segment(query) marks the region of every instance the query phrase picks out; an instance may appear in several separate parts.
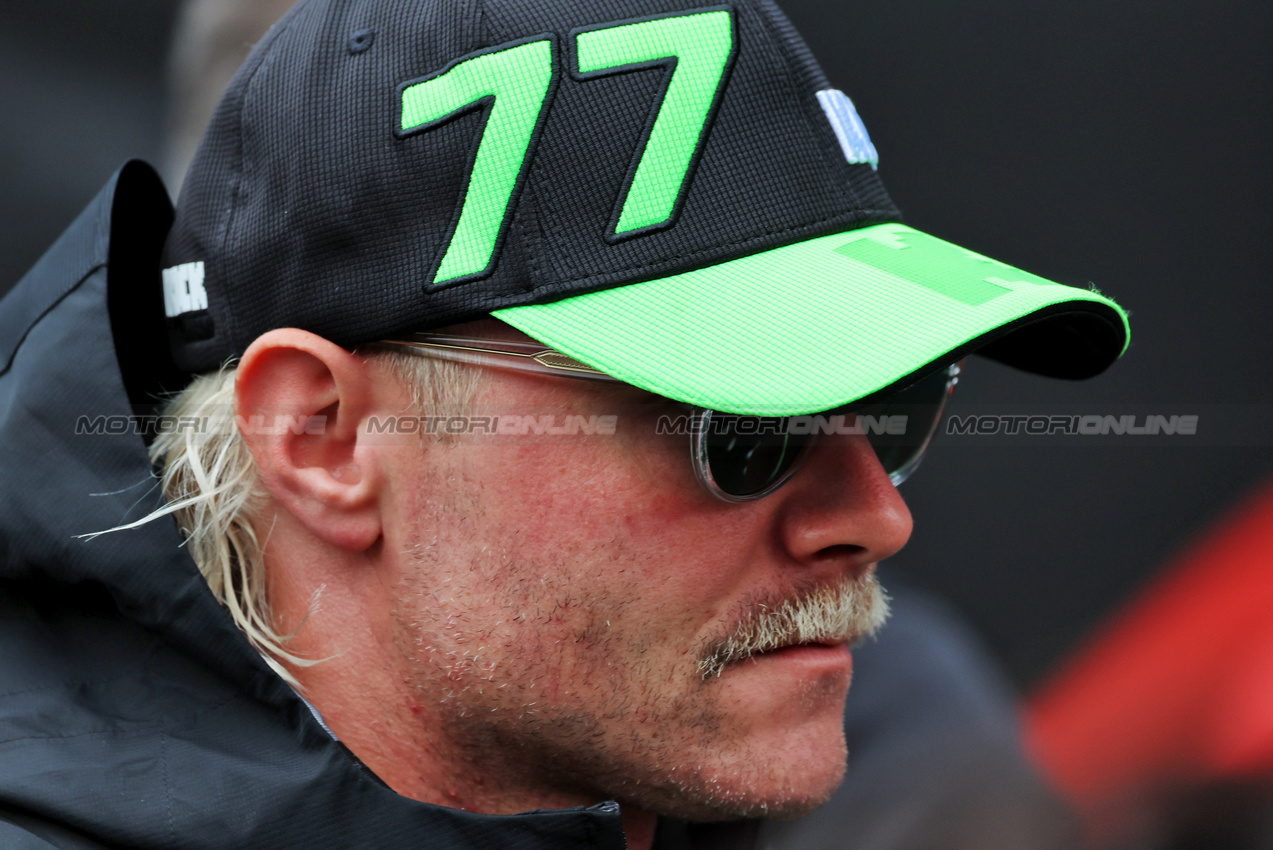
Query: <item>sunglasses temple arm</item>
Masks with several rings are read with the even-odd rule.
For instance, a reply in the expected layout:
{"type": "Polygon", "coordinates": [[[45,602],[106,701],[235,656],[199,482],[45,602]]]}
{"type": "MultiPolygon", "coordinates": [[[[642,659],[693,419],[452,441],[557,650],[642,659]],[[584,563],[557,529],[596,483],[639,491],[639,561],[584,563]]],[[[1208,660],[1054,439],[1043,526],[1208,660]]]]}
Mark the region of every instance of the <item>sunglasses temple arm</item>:
{"type": "Polygon", "coordinates": [[[390,340],[381,344],[400,350],[432,359],[517,371],[525,373],[613,382],[618,381],[611,376],[582,365],[561,354],[550,349],[541,349],[533,353],[520,353],[453,345],[437,345],[419,342],[390,340]]]}

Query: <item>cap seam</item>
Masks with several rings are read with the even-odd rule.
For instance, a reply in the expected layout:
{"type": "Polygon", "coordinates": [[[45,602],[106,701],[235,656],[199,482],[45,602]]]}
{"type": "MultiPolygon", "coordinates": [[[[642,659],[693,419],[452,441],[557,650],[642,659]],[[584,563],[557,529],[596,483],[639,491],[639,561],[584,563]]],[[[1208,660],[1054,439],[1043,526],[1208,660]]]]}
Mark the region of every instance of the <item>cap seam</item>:
{"type": "MultiPolygon", "coordinates": [[[[237,172],[230,196],[229,209],[220,239],[222,253],[227,257],[236,257],[238,252],[230,250],[234,237],[234,223],[240,211],[241,190],[247,180],[250,166],[246,155],[245,122],[246,113],[257,92],[255,85],[259,74],[273,58],[275,49],[283,32],[287,31],[288,26],[277,26],[265,35],[269,42],[263,49],[255,67],[251,69],[243,85],[243,93],[238,111],[236,137],[237,172]]],[[[236,340],[233,304],[233,287],[223,286],[219,288],[224,304],[221,317],[226,325],[225,338],[236,351],[239,347],[236,340]]],[[[304,15],[310,7],[305,6],[305,10],[288,17],[289,26],[295,18],[304,15]]]]}
{"type": "Polygon", "coordinates": [[[483,0],[472,0],[466,4],[469,12],[464,19],[466,32],[461,32],[461,37],[474,50],[483,48],[500,43],[496,38],[487,38],[486,16],[483,0]]]}
{"type": "Polygon", "coordinates": [[[527,286],[522,287],[524,291],[534,292],[543,278],[543,272],[540,266],[540,254],[545,252],[531,249],[533,239],[536,248],[545,244],[546,240],[541,223],[538,209],[540,201],[535,185],[528,179],[522,198],[523,207],[513,221],[512,226],[520,229],[524,246],[523,251],[529,271],[527,286]]]}
{"type": "Polygon", "coordinates": [[[835,158],[827,154],[828,140],[826,133],[830,128],[823,115],[821,123],[815,121],[815,116],[807,97],[802,97],[792,78],[804,78],[803,70],[796,67],[785,39],[775,32],[776,23],[765,10],[773,10],[782,14],[773,3],[760,3],[754,8],[762,22],[763,30],[786,67],[788,73],[782,76],[783,83],[792,94],[793,101],[799,104],[800,112],[809,130],[820,143],[816,146],[818,155],[830,177],[838,177],[834,184],[846,190],[853,206],[860,206],[862,202],[842,166],[843,157],[835,158]]]}

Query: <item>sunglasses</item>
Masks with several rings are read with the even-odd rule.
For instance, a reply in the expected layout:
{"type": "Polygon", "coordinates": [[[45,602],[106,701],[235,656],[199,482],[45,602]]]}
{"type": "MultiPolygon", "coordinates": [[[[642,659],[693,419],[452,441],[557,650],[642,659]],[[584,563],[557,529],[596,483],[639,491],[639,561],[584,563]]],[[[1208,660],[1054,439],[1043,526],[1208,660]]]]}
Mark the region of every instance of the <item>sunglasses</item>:
{"type": "MultiPolygon", "coordinates": [[[[892,484],[898,485],[914,472],[938,428],[946,404],[963,368],[962,360],[932,371],[883,398],[820,414],[775,417],[735,414],[686,405],[687,414],[670,420],[671,430],[688,432],[691,443],[691,458],[696,478],[709,493],[728,502],[752,501],[774,492],[796,473],[821,435],[865,435],[892,484]]],[[[377,343],[429,358],[539,374],[623,383],[617,379],[541,344],[429,333],[419,333],[377,343]]]]}

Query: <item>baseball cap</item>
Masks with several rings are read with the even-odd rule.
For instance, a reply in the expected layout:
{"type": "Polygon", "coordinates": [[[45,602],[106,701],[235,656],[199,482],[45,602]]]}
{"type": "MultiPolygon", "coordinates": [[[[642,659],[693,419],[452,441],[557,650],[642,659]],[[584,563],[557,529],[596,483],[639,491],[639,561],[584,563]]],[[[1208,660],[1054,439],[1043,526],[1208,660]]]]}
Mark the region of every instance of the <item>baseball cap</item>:
{"type": "Polygon", "coordinates": [[[1100,373],[1128,344],[1127,313],[1098,292],[1051,282],[905,226],[878,177],[878,155],[851,100],[831,85],[782,11],[766,0],[703,6],[674,0],[300,0],[256,47],[223,96],[185,181],[164,253],[163,285],[169,337],[178,366],[196,372],[215,368],[273,327],[302,327],[347,347],[492,315],[551,347],[624,381],[677,400],[734,413],[785,415],[817,412],[882,395],[972,351],[1044,375],[1079,379],[1100,373]]]}

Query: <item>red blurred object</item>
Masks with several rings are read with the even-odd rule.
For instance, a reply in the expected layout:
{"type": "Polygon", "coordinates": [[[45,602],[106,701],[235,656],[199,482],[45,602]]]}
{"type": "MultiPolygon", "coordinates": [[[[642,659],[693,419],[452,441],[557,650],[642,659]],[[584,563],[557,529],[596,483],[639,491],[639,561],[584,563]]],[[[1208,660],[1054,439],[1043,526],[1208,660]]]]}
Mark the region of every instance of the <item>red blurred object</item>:
{"type": "Polygon", "coordinates": [[[1091,641],[1029,698],[1026,722],[1028,743],[1044,771],[1085,816],[1094,845],[1117,842],[1160,808],[1188,795],[1189,790],[1229,782],[1266,781],[1273,777],[1273,484],[1268,484],[1208,531],[1102,628],[1091,641]]]}

